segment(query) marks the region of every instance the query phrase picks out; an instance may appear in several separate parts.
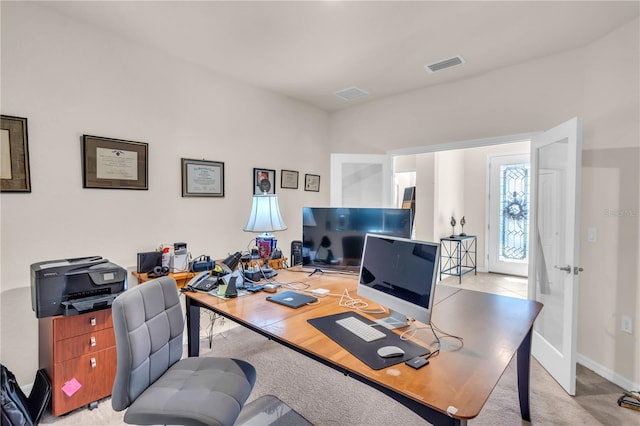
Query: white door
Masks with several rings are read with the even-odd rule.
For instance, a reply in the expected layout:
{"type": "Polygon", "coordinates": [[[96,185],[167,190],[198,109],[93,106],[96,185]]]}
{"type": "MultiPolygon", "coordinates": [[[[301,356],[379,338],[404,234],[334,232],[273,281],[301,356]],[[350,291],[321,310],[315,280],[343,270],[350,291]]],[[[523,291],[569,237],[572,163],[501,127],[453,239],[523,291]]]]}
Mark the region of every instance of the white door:
{"type": "Polygon", "coordinates": [[[527,276],[528,272],[529,251],[529,216],[530,178],[529,153],[519,155],[504,155],[491,157],[489,161],[490,174],[489,197],[488,256],[488,271],[498,273],[522,276],[527,276]]]}
{"type": "Polygon", "coordinates": [[[393,181],[392,168],[392,157],[385,155],[335,154],[331,154],[330,202],[332,207],[393,207],[392,185],[393,181]]]}
{"type": "Polygon", "coordinates": [[[529,283],[529,298],[539,301],[545,305],[534,325],[532,344],[532,354],[541,364],[570,395],[575,395],[576,346],[577,342],[577,316],[579,265],[579,220],[582,120],[575,118],[533,138],[531,146],[531,199],[534,206],[531,212],[531,224],[529,283]]]}

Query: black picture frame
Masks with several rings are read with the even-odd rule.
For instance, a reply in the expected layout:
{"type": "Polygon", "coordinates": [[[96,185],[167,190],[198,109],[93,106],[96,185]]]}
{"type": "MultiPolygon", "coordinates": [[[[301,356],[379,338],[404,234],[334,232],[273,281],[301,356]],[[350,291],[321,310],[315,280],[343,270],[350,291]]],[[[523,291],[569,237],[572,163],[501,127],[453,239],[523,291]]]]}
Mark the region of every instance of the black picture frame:
{"type": "Polygon", "coordinates": [[[281,188],[294,189],[298,189],[299,171],[285,170],[284,168],[281,172],[281,188]]]}
{"type": "Polygon", "coordinates": [[[31,192],[28,140],[27,118],[2,115],[0,117],[1,139],[0,162],[2,160],[0,182],[0,192],[31,192]]]}
{"type": "Polygon", "coordinates": [[[83,151],[83,188],[120,189],[148,190],[148,144],[146,143],[88,135],[83,135],[82,145],[83,151]]]}
{"type": "Polygon", "coordinates": [[[253,195],[261,195],[265,192],[261,186],[261,180],[268,179],[270,184],[269,188],[266,192],[267,194],[272,195],[276,193],[276,171],[272,169],[258,168],[253,168],[253,195]]]}
{"type": "Polygon", "coordinates": [[[181,158],[181,164],[182,186],[182,197],[224,197],[224,162],[181,158]]]}
{"type": "Polygon", "coordinates": [[[319,192],[320,190],[320,175],[310,174],[305,174],[305,184],[304,191],[319,192]]]}

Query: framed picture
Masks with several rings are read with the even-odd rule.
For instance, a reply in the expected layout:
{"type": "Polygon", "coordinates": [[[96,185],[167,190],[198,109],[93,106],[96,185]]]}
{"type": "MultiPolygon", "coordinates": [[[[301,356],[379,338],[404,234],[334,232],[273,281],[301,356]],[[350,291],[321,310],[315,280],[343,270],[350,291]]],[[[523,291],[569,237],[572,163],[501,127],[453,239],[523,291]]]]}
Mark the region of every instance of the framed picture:
{"type": "Polygon", "coordinates": [[[253,195],[260,195],[264,193],[271,194],[275,194],[276,188],[276,183],[275,170],[259,168],[253,168],[253,195]]]}
{"type": "Polygon", "coordinates": [[[297,171],[285,170],[281,170],[281,188],[298,189],[298,178],[299,174],[297,171]]]}
{"type": "Polygon", "coordinates": [[[87,135],[83,135],[83,188],[123,189],[133,189],[148,190],[148,144],[144,143],[87,135]]]}
{"type": "Polygon", "coordinates": [[[222,162],[181,158],[182,182],[182,197],[224,197],[224,163],[222,162]]]}
{"type": "Polygon", "coordinates": [[[0,154],[0,178],[1,183],[0,188],[1,192],[31,192],[27,126],[27,118],[22,118],[2,115],[0,118],[1,125],[0,154]]]}
{"type": "Polygon", "coordinates": [[[320,184],[320,177],[319,175],[309,174],[305,174],[305,191],[308,191],[319,192],[320,184]]]}

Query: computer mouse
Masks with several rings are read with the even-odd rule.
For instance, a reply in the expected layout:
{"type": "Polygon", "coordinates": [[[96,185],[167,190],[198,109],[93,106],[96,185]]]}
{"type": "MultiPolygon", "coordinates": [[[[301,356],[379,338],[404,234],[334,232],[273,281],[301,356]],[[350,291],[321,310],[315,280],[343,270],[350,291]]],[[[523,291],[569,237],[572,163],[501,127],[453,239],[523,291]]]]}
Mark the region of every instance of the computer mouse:
{"type": "Polygon", "coordinates": [[[385,347],[380,347],[377,351],[378,355],[383,358],[387,358],[399,356],[403,355],[405,353],[404,350],[398,347],[394,346],[383,346],[385,347]]]}

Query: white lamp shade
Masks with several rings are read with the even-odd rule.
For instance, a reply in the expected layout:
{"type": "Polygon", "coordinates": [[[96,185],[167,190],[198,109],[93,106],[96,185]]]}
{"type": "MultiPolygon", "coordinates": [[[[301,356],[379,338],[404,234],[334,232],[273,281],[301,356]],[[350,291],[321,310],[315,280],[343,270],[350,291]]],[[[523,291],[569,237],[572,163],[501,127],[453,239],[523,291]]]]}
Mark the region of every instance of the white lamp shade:
{"type": "Polygon", "coordinates": [[[279,208],[277,196],[275,195],[254,195],[252,205],[250,216],[247,223],[244,228],[244,231],[253,232],[268,232],[286,230],[287,228],[281,216],[279,208]]]}

